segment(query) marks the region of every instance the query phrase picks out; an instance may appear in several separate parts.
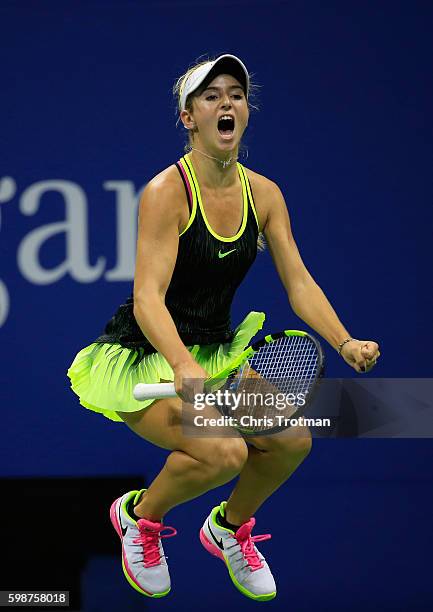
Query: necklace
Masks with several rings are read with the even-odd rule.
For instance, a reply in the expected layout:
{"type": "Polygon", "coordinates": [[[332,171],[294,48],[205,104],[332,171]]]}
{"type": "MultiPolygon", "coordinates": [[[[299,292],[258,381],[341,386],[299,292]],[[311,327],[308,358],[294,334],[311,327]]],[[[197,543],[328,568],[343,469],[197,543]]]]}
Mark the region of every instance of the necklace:
{"type": "Polygon", "coordinates": [[[194,150],[211,159],[213,159],[217,161],[222,164],[223,169],[224,169],[229,166],[232,162],[232,161],[236,162],[238,158],[237,156],[234,160],[231,156],[229,160],[225,161],[219,159],[209,155],[193,147],[190,147],[190,150],[194,150]]]}

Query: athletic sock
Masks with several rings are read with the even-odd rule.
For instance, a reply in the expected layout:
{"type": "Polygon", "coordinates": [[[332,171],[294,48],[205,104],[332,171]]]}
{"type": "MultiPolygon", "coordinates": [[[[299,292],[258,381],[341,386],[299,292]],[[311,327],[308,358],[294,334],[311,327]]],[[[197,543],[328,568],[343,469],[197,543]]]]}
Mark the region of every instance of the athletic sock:
{"type": "Polygon", "coordinates": [[[216,514],[216,521],[219,526],[229,529],[235,532],[239,529],[240,525],[235,525],[227,521],[225,517],[223,516],[222,515],[220,511],[216,514]]]}

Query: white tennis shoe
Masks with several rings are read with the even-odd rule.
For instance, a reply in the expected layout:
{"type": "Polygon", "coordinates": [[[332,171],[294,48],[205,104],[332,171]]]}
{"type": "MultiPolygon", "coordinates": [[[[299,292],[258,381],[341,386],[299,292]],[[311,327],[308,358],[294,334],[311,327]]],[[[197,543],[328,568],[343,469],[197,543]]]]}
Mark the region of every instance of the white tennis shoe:
{"type": "Polygon", "coordinates": [[[276,585],[269,567],[263,555],[259,552],[254,543],[272,538],[270,534],[250,536],[255,523],[255,518],[253,517],[239,527],[236,532],[221,526],[217,523],[216,517],[219,510],[224,517],[226,502],[222,502],[220,506],[214,507],[204,523],[200,533],[201,542],[208,552],[224,561],[233,582],[240,592],[250,598],[260,601],[266,601],[272,599],[276,596],[276,585]]]}
{"type": "Polygon", "coordinates": [[[138,491],[130,491],[114,501],[110,509],[110,519],[122,542],[122,565],[125,576],[130,585],[139,592],[144,595],[155,598],[162,597],[168,594],[171,587],[169,571],[160,538],[170,537],[176,535],[176,530],[161,523],[135,517],[131,508],[137,503],[145,489],[138,491]],[[172,530],[170,534],[161,535],[161,532],[166,529],[172,530]]]}

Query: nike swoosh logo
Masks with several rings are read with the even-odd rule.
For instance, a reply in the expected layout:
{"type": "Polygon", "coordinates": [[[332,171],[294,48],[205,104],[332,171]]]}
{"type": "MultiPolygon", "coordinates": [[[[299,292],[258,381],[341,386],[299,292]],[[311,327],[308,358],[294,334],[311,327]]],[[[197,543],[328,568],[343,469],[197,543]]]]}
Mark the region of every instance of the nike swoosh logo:
{"type": "Polygon", "coordinates": [[[128,530],[128,527],[123,527],[121,519],[120,508],[119,509],[119,522],[123,538],[126,534],[128,530]]]}
{"type": "Polygon", "coordinates": [[[225,257],[231,253],[235,251],[236,251],[236,249],[232,249],[232,250],[222,253],[221,252],[221,251],[218,252],[218,256],[220,259],[225,257]]]}
{"type": "Polygon", "coordinates": [[[222,539],[218,540],[214,535],[211,529],[209,519],[208,521],[208,528],[211,535],[213,539],[217,545],[221,550],[224,550],[222,539]]]}

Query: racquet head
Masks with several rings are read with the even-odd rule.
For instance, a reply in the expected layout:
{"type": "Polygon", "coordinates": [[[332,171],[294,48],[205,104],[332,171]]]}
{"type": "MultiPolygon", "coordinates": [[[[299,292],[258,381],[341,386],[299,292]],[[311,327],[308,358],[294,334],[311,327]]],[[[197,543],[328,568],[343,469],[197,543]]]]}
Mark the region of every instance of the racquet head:
{"type": "Polygon", "coordinates": [[[208,392],[218,389],[237,395],[241,402],[233,409],[233,403],[229,402],[219,409],[227,416],[235,417],[237,421],[237,428],[243,433],[251,435],[264,435],[283,430],[293,424],[293,418],[301,416],[311,402],[315,390],[320,379],[324,373],[324,357],[322,349],[318,340],[306,332],[295,330],[286,330],[267,336],[249,347],[226,368],[206,381],[205,388],[208,392]]]}

